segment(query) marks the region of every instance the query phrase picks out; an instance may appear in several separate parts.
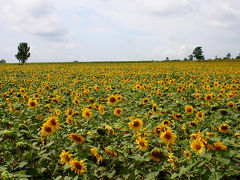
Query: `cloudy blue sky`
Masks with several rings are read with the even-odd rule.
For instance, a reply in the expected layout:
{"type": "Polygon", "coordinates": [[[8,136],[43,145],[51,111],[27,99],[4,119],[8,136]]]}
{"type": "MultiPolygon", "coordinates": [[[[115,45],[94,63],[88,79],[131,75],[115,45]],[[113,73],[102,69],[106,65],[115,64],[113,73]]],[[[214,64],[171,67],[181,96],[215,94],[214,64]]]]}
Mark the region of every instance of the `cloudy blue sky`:
{"type": "Polygon", "coordinates": [[[158,60],[164,59],[168,56],[171,59],[182,59],[192,53],[193,49],[197,46],[202,46],[204,54],[206,58],[213,58],[217,55],[223,58],[229,51],[234,58],[240,51],[240,0],[121,0],[11,0],[0,0],[0,36],[1,40],[0,47],[0,59],[4,58],[9,62],[17,62],[15,55],[17,52],[17,45],[21,42],[28,42],[31,47],[31,56],[28,62],[71,61],[75,60],[84,61],[123,60],[149,60],[153,59],[158,60]]]}

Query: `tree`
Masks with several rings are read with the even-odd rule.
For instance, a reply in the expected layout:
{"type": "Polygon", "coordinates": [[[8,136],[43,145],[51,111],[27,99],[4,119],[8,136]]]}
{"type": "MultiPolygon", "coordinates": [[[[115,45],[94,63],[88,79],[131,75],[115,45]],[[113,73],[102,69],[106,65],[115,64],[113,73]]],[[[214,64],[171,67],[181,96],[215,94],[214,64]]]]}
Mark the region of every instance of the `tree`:
{"type": "Polygon", "coordinates": [[[169,59],[170,58],[166,57],[165,61],[169,61],[169,59]]]}
{"type": "Polygon", "coordinates": [[[6,63],[6,60],[2,59],[1,59],[0,63],[6,63]]]}
{"type": "Polygon", "coordinates": [[[193,59],[193,55],[191,53],[188,57],[191,62],[193,59]]]}
{"type": "Polygon", "coordinates": [[[27,43],[23,42],[21,44],[20,42],[18,48],[18,52],[15,56],[19,61],[20,63],[24,64],[30,56],[31,55],[29,51],[30,51],[30,48],[27,43]]]}
{"type": "Polygon", "coordinates": [[[197,47],[193,50],[193,56],[198,60],[204,60],[205,59],[203,54],[202,47],[199,46],[197,47]]]}
{"type": "Polygon", "coordinates": [[[236,59],[240,59],[240,52],[237,57],[236,58],[236,59]]]}
{"type": "Polygon", "coordinates": [[[189,59],[185,58],[182,60],[186,61],[189,59]]]}
{"type": "Polygon", "coordinates": [[[231,54],[229,53],[226,55],[227,56],[222,59],[231,59],[231,54]]]}

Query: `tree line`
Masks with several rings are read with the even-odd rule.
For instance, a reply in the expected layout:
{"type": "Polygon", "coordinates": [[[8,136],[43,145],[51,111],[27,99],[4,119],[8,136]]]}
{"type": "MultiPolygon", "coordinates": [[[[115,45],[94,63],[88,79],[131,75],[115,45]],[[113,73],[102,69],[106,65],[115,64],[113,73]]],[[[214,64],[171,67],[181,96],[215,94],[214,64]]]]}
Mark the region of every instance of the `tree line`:
{"type": "MultiPolygon", "coordinates": [[[[17,49],[19,50],[15,56],[18,60],[20,65],[22,65],[27,61],[31,54],[30,51],[30,46],[27,45],[29,44],[25,42],[20,42],[17,49]]],[[[205,58],[203,54],[203,51],[201,46],[197,46],[193,51],[192,54],[189,55],[188,58],[185,58],[182,60],[187,61],[193,61],[195,57],[196,60],[205,60],[205,58]]],[[[228,54],[223,58],[222,59],[231,59],[231,55],[230,53],[226,53],[228,54]]],[[[0,59],[0,63],[6,63],[6,60],[2,59],[1,61],[0,59]]],[[[234,59],[240,59],[240,52],[237,57],[234,59]]],[[[222,60],[216,56],[215,56],[215,60],[222,60]]],[[[170,58],[166,57],[165,61],[169,61],[169,59],[170,58]]],[[[175,61],[179,61],[181,60],[177,60],[175,61]]]]}

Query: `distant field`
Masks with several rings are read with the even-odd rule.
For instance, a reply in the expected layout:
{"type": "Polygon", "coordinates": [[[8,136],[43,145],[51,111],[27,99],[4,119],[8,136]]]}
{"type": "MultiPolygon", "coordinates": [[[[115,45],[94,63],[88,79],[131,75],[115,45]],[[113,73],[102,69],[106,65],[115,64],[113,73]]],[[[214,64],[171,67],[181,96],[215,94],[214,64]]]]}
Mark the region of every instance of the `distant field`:
{"type": "Polygon", "coordinates": [[[139,179],[238,179],[240,175],[240,112],[240,60],[212,61],[202,62],[197,61],[171,62],[100,62],[48,63],[27,63],[21,66],[16,64],[0,64],[0,179],[8,178],[47,179],[139,179]]]}

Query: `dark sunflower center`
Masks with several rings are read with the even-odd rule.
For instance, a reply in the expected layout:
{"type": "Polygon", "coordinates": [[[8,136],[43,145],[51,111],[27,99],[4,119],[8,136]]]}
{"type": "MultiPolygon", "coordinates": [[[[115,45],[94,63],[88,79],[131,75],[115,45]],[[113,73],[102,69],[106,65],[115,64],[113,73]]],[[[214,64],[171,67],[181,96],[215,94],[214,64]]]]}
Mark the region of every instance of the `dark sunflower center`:
{"type": "Polygon", "coordinates": [[[201,149],[201,145],[200,144],[196,144],[195,147],[195,149],[199,151],[201,149]]]}
{"type": "Polygon", "coordinates": [[[117,114],[120,114],[121,112],[121,110],[117,110],[117,114]]]}
{"type": "Polygon", "coordinates": [[[52,119],[51,122],[52,125],[56,126],[56,120],[54,119],[52,119]]]}
{"type": "Polygon", "coordinates": [[[139,145],[141,146],[145,146],[145,143],[142,141],[140,141],[139,145]]]}
{"type": "Polygon", "coordinates": [[[64,155],[64,157],[62,157],[66,160],[65,161],[69,162],[70,161],[70,157],[69,159],[68,155],[64,155]]]}
{"type": "Polygon", "coordinates": [[[86,116],[90,116],[89,112],[86,112],[86,116]]]}
{"type": "Polygon", "coordinates": [[[51,127],[45,127],[45,131],[47,132],[51,132],[52,131],[51,127]]]}
{"type": "Polygon", "coordinates": [[[187,112],[192,112],[192,110],[193,109],[189,108],[188,107],[187,112]]]}
{"type": "Polygon", "coordinates": [[[225,125],[220,128],[223,130],[227,130],[229,128],[225,125]]]}
{"type": "Polygon", "coordinates": [[[137,127],[141,124],[137,121],[134,121],[133,126],[135,127],[137,127]]]}
{"type": "Polygon", "coordinates": [[[36,104],[33,100],[30,104],[31,106],[35,106],[36,104]]]}
{"type": "Polygon", "coordinates": [[[81,137],[76,135],[73,135],[72,138],[76,141],[81,141],[81,137]]]}
{"type": "Polygon", "coordinates": [[[82,169],[82,165],[78,163],[75,163],[75,166],[77,170],[81,170],[82,169]]]}
{"type": "Polygon", "coordinates": [[[153,157],[154,156],[156,158],[163,158],[164,156],[164,154],[160,151],[154,151],[151,153],[153,157]]]}
{"type": "Polygon", "coordinates": [[[114,103],[115,101],[116,103],[116,99],[113,97],[111,97],[110,100],[110,102],[114,103]]]}
{"type": "Polygon", "coordinates": [[[165,133],[164,137],[169,140],[170,138],[171,140],[171,136],[172,137],[170,133],[166,132],[166,135],[165,133]]]}

